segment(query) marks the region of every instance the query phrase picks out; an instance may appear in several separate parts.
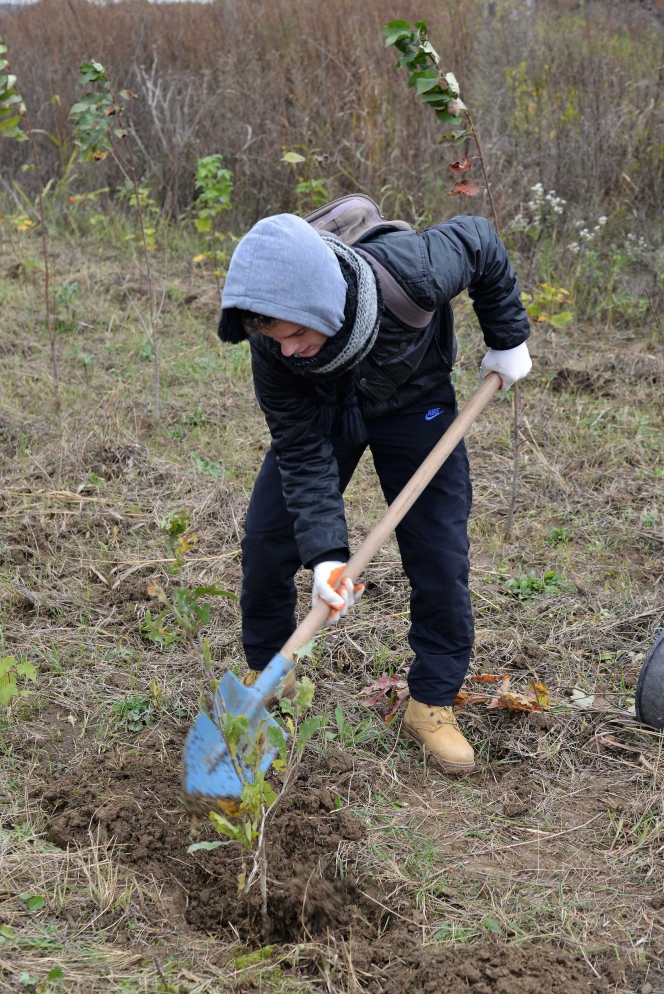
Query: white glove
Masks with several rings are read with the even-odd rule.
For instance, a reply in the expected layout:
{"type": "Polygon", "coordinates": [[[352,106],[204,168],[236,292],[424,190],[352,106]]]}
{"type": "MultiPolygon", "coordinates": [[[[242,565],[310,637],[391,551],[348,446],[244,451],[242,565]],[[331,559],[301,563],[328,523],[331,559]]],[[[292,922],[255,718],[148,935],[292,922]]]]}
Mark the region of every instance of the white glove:
{"type": "Polygon", "coordinates": [[[312,592],[312,607],[321,599],[332,609],[326,623],[326,627],[337,623],[340,617],[344,617],[348,611],[361,597],[365,588],[364,584],[354,585],[350,577],[343,577],[337,592],[334,587],[343,571],[345,563],[337,561],[327,561],[314,566],[314,580],[312,592]]]}
{"type": "Polygon", "coordinates": [[[497,372],[502,378],[502,391],[508,390],[514,383],[527,375],[532,368],[532,363],[526,342],[524,342],[514,348],[505,350],[489,349],[482,361],[480,369],[480,379],[483,380],[489,372],[497,372]]]}

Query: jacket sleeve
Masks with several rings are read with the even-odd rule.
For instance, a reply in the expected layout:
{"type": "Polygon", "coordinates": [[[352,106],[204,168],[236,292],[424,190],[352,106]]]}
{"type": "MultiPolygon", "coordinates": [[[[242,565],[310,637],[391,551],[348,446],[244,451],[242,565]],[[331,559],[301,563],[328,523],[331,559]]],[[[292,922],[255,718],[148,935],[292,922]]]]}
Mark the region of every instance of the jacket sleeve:
{"type": "Polygon", "coordinates": [[[488,221],[478,216],[459,216],[424,231],[421,236],[426,273],[428,268],[430,298],[435,306],[448,302],[467,287],[488,348],[503,350],[514,348],[526,340],[530,333],[527,314],[521,301],[518,280],[505,247],[488,221]]]}
{"type": "Polygon", "coordinates": [[[309,568],[327,559],[347,560],[349,555],[348,535],[343,498],[339,488],[338,469],[331,442],[315,430],[317,407],[314,384],[272,360],[252,341],[251,345],[254,385],[258,402],[265,415],[280,472],[283,492],[288,510],[294,518],[295,536],[302,563],[309,568]]]}

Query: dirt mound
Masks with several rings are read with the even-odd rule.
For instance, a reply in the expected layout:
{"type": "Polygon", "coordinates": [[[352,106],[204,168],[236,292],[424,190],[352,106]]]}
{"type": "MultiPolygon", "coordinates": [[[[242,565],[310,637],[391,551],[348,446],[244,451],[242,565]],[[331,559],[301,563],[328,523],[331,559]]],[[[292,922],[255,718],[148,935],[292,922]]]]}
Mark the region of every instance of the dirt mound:
{"type": "MultiPolygon", "coordinates": [[[[180,763],[182,735],[172,735],[166,742],[148,734],[137,740],[138,747],[89,758],[42,794],[43,806],[53,814],[46,838],[60,848],[75,843],[89,845],[90,839],[115,840],[120,861],[147,876],[153,876],[180,898],[175,902],[190,925],[206,932],[221,932],[231,923],[246,942],[261,941],[260,902],[257,885],[247,896],[238,897],[238,880],[251,867],[252,857],[237,844],[229,841],[216,849],[187,853],[190,842],[218,838],[206,825],[193,825],[180,800],[180,763]]],[[[271,940],[291,941],[323,934],[330,927],[342,933],[366,934],[367,921],[376,916],[376,906],[362,897],[353,879],[336,877],[336,853],[342,841],[359,841],[366,832],[362,820],[349,808],[337,809],[336,790],[326,758],[310,757],[300,772],[298,780],[268,824],[267,841],[271,940]]],[[[339,765],[335,755],[330,765],[339,765]]]]}
{"type": "Polygon", "coordinates": [[[413,935],[392,932],[389,939],[370,944],[362,941],[351,942],[350,953],[354,969],[361,975],[370,975],[365,990],[377,994],[455,994],[461,991],[469,991],[473,994],[597,994],[608,989],[605,982],[594,977],[585,962],[562,951],[536,947],[520,947],[489,943],[464,948],[442,947],[423,947],[413,935]]]}

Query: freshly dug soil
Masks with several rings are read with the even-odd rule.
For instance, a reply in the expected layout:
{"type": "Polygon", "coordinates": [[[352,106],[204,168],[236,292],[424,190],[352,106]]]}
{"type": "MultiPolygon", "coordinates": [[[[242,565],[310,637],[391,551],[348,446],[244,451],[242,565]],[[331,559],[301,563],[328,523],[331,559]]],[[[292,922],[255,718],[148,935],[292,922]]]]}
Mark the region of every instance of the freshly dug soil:
{"type": "Polygon", "coordinates": [[[454,994],[467,991],[477,994],[598,994],[608,989],[604,981],[595,978],[581,957],[577,959],[564,952],[537,947],[518,947],[492,943],[469,947],[422,947],[413,936],[395,931],[377,943],[368,943],[362,940],[351,942],[350,954],[357,976],[365,978],[366,990],[372,994],[454,994]]]}
{"type": "MultiPolygon", "coordinates": [[[[137,740],[137,747],[88,758],[42,793],[42,802],[53,817],[46,838],[62,849],[71,843],[90,844],[90,838],[115,842],[120,862],[147,876],[153,876],[181,898],[175,902],[190,925],[207,933],[220,933],[231,923],[246,942],[261,941],[260,895],[257,881],[247,896],[238,897],[238,878],[252,868],[253,856],[231,841],[216,849],[187,853],[190,842],[219,838],[205,823],[193,824],[180,799],[180,761],[183,736],[173,735],[164,742],[147,733],[137,740]]],[[[349,808],[337,809],[329,769],[352,765],[334,752],[327,759],[309,756],[296,781],[267,826],[270,941],[292,941],[324,934],[328,928],[344,934],[376,934],[369,922],[376,921],[381,908],[362,896],[352,878],[336,879],[335,857],[340,843],[361,841],[366,831],[362,820],[349,808]]],[[[345,776],[335,772],[334,779],[337,785],[345,776]]]]}

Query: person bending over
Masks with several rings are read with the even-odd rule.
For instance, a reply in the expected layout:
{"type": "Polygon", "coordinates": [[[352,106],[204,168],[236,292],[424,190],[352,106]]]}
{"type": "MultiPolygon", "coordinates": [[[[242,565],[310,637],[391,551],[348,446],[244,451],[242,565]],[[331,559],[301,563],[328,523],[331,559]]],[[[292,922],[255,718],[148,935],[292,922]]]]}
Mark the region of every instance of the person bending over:
{"type": "MultiPolygon", "coordinates": [[[[462,215],[418,233],[401,222],[376,225],[351,246],[289,213],[261,219],[235,248],[223,293],[219,336],[224,343],[250,342],[255,393],[271,433],[271,444],[255,482],[246,517],[242,549],[243,579],[241,601],[243,644],[249,668],[243,680],[249,686],[295,630],[295,573],[302,566],[313,571],[312,604],[320,597],[331,607],[331,622],[346,614],[364,590],[346,578],[337,592],[330,584],[350,556],[343,494],[367,445],[385,498],[390,504],[455,418],[457,407],[450,375],[456,353],[450,301],[467,288],[488,347],[479,373],[499,372],[504,391],[530,371],[528,318],[520,299],[517,279],[505,248],[486,219],[462,215]],[[387,286],[392,278],[411,307],[389,309],[387,286]]],[[[466,447],[461,441],[395,530],[401,557],[410,585],[410,696],[401,731],[420,743],[447,773],[463,773],[474,769],[474,751],[459,729],[451,706],[468,670],[474,633],[469,587],[469,543],[467,529],[472,493],[466,447]]]]}

